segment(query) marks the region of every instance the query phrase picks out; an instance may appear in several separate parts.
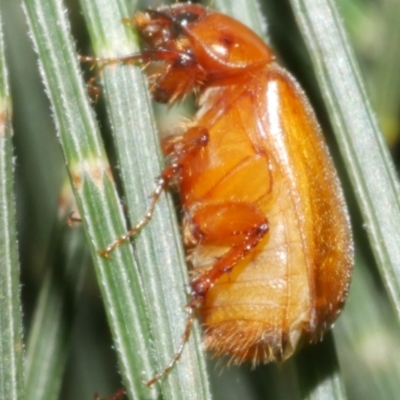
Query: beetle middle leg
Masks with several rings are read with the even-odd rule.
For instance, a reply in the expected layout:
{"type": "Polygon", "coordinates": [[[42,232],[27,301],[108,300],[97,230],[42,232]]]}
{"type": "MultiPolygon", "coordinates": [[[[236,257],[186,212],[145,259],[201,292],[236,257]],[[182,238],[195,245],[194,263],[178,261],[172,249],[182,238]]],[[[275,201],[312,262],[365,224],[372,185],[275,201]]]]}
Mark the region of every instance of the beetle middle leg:
{"type": "Polygon", "coordinates": [[[195,126],[188,129],[186,133],[175,141],[169,140],[164,143],[163,149],[169,161],[158,179],[156,187],[152,194],[150,203],[146,211],[141,220],[124,234],[119,237],[105,248],[99,252],[103,257],[108,258],[110,253],[142,229],[151,219],[158,201],[162,193],[179,174],[181,166],[187,158],[191,156],[198,151],[208,143],[208,131],[204,128],[195,126]]]}

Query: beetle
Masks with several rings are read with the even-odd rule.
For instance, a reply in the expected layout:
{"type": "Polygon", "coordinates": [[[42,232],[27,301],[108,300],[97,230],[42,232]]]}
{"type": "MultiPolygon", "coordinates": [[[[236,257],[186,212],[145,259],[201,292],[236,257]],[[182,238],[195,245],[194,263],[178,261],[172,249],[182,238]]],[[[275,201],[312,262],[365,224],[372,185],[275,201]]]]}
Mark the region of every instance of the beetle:
{"type": "MultiPolygon", "coordinates": [[[[233,364],[248,360],[254,364],[285,360],[293,354],[300,344],[318,341],[331,326],[343,308],[349,288],[353,261],[353,247],[349,219],[341,186],[315,115],[302,89],[288,71],[278,64],[272,51],[254,32],[233,18],[197,4],[178,3],[136,13],[128,22],[135,27],[146,46],[140,53],[117,60],[123,62],[137,61],[151,70],[149,77],[151,92],[156,101],[173,104],[192,92],[197,94],[199,108],[185,132],[164,140],[163,146],[167,164],[161,175],[148,211],[140,223],[105,249],[105,256],[136,232],[150,219],[160,193],[173,182],[177,185],[183,212],[183,236],[191,269],[191,298],[188,309],[198,311],[204,330],[205,349],[216,355],[227,355],[233,364]]],[[[169,366],[147,384],[152,384],[167,372],[180,356],[180,349],[169,366]]],[[[183,342],[190,334],[191,315],[183,342]]]]}

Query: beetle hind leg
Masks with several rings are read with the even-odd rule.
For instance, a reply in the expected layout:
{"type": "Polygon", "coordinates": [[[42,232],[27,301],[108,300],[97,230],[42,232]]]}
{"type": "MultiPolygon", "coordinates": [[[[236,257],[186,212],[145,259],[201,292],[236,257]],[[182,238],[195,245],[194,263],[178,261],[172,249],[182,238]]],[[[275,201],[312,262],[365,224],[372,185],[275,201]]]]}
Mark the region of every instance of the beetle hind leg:
{"type": "Polygon", "coordinates": [[[192,288],[194,303],[198,298],[203,299],[207,292],[221,276],[232,271],[236,264],[242,260],[250,251],[256,247],[267,233],[269,229],[268,221],[263,212],[255,205],[251,203],[239,202],[223,202],[221,203],[204,205],[196,211],[192,217],[191,222],[194,232],[194,236],[203,242],[210,243],[217,243],[222,240],[230,242],[230,246],[229,250],[217,259],[212,266],[212,267],[193,280],[191,284],[192,288]]]}

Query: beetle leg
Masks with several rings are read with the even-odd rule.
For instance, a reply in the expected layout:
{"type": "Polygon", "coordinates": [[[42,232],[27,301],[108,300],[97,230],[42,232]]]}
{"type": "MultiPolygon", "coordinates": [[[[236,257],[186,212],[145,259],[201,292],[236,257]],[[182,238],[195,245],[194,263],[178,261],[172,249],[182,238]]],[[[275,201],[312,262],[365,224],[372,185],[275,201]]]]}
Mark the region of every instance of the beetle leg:
{"type": "Polygon", "coordinates": [[[171,360],[167,366],[161,371],[155,375],[149,380],[144,383],[149,387],[162,378],[171,370],[180,358],[182,354],[186,344],[189,339],[192,328],[194,315],[194,308],[190,303],[187,308],[188,314],[186,321],[186,325],[179,347],[173,356],[171,360]]]}
{"type": "Polygon", "coordinates": [[[243,259],[253,248],[257,246],[268,231],[269,227],[268,222],[262,210],[252,203],[246,203],[225,202],[216,204],[208,204],[199,208],[192,217],[192,222],[194,230],[194,234],[203,241],[209,243],[223,239],[231,239],[231,248],[217,260],[209,270],[197,278],[191,283],[193,294],[193,298],[191,302],[195,307],[219,277],[231,271],[239,261],[243,259]]]}
{"type": "Polygon", "coordinates": [[[171,160],[169,164],[175,164],[183,165],[188,158],[192,156],[208,144],[209,136],[207,129],[200,126],[193,126],[186,131],[183,135],[173,135],[163,140],[162,147],[163,152],[166,157],[171,160]]]}
{"type": "Polygon", "coordinates": [[[154,61],[174,61],[178,60],[182,58],[182,54],[178,52],[174,51],[164,50],[154,50],[151,49],[147,50],[143,50],[137,53],[130,54],[125,56],[113,57],[106,57],[84,56],[79,56],[79,61],[85,63],[98,64],[102,66],[106,65],[119,64],[127,64],[144,63],[154,61]]]}
{"type": "Polygon", "coordinates": [[[208,133],[206,129],[201,127],[191,127],[185,134],[179,142],[175,146],[168,149],[171,160],[166,166],[158,179],[156,188],[155,189],[151,196],[151,201],[147,210],[141,220],[124,234],[119,237],[105,248],[98,252],[107,259],[112,251],[138,232],[150,221],[155,209],[155,207],[163,191],[179,173],[182,164],[186,158],[191,156],[208,143],[208,133]]]}
{"type": "Polygon", "coordinates": [[[77,212],[75,211],[71,211],[67,219],[67,224],[69,228],[72,228],[74,223],[80,223],[82,222],[82,218],[79,215],[79,213],[76,217],[77,212]]]}
{"type": "Polygon", "coordinates": [[[126,394],[126,390],[123,388],[122,388],[112,395],[106,398],[100,399],[99,395],[96,393],[93,400],[117,400],[123,398],[126,394]]]}
{"type": "Polygon", "coordinates": [[[107,259],[112,251],[138,232],[149,222],[154,212],[155,207],[165,187],[166,182],[162,175],[158,180],[157,185],[154,191],[151,196],[151,201],[149,205],[147,210],[141,220],[124,234],[119,237],[113,242],[104,249],[98,252],[107,259]]]}
{"type": "Polygon", "coordinates": [[[80,62],[87,62],[99,66],[100,72],[106,65],[121,64],[137,64],[142,65],[145,70],[149,63],[161,61],[166,65],[154,69],[153,76],[150,73],[150,82],[154,82],[150,86],[153,97],[156,102],[167,103],[171,105],[177,101],[182,99],[195,88],[201,85],[206,76],[205,72],[197,63],[193,55],[183,52],[164,49],[145,49],[140,52],[118,57],[103,57],[79,56],[80,62]]]}

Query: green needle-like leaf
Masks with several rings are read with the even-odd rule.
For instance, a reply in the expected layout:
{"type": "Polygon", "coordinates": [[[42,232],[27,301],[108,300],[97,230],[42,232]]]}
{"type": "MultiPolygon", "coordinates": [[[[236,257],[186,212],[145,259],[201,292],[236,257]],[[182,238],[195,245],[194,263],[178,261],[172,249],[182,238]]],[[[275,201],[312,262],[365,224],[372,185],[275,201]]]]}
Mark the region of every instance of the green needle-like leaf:
{"type": "Polygon", "coordinates": [[[0,9],[0,361],[0,398],[12,400],[22,399],[24,394],[23,379],[23,351],[21,309],[19,283],[19,266],[16,233],[16,228],[13,167],[13,149],[11,139],[13,131],[11,126],[12,110],[4,51],[4,46],[1,13],[0,9]]]}

